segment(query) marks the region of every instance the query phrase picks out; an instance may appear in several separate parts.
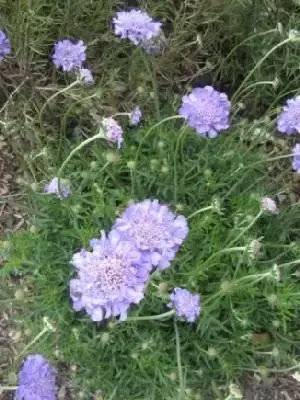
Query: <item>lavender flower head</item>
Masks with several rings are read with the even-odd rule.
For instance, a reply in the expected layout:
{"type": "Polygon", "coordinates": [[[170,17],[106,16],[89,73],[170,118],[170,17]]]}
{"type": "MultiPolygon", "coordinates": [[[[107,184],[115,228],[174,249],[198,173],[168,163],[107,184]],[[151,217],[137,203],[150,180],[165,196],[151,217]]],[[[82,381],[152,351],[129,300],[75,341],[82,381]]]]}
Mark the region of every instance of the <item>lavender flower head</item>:
{"type": "Polygon", "coordinates": [[[44,190],[46,193],[51,194],[56,194],[57,197],[61,199],[66,198],[71,194],[70,186],[70,182],[66,179],[60,179],[60,188],[58,182],[58,177],[54,177],[49,183],[45,185],[44,190]]]}
{"type": "Polygon", "coordinates": [[[138,125],[142,117],[142,112],[139,106],[136,106],[132,112],[130,114],[130,124],[133,126],[138,125]]]}
{"type": "Polygon", "coordinates": [[[84,250],[74,254],[71,262],[77,271],[77,278],[70,280],[70,294],[73,301],[73,308],[77,311],[84,309],[91,317],[93,321],[100,321],[113,317],[120,317],[121,321],[126,320],[129,307],[133,304],[137,304],[144,298],[144,286],[149,277],[149,273],[151,266],[148,262],[143,259],[142,255],[136,248],[133,243],[124,240],[117,231],[112,230],[107,237],[103,231],[100,239],[94,239],[90,241],[92,252],[84,250]]]}
{"type": "Polygon", "coordinates": [[[85,55],[86,47],[81,39],[76,44],[67,39],[64,40],[55,43],[54,48],[53,61],[54,65],[58,68],[62,67],[62,70],[66,72],[81,68],[82,64],[86,59],[86,53],[85,55]]]}
{"type": "Polygon", "coordinates": [[[111,117],[107,118],[103,118],[103,124],[105,131],[105,136],[108,141],[112,142],[117,143],[117,145],[119,150],[123,142],[123,131],[120,125],[111,117]]]}
{"type": "Polygon", "coordinates": [[[199,315],[201,310],[200,303],[200,296],[196,295],[192,295],[187,289],[178,288],[174,288],[173,293],[169,297],[171,301],[167,306],[174,309],[177,316],[183,318],[189,322],[194,322],[199,315]]]}
{"type": "Polygon", "coordinates": [[[161,23],[153,21],[153,19],[145,12],[138,10],[132,9],[134,10],[117,12],[113,20],[115,34],[123,39],[129,39],[133,44],[138,45],[144,41],[148,41],[159,35],[161,31],[161,23]]]}
{"type": "Polygon", "coordinates": [[[197,133],[201,136],[212,138],[217,137],[219,131],[227,129],[229,126],[229,117],[231,105],[226,94],[219,92],[210,86],[206,86],[203,88],[196,88],[188,95],[184,95],[182,99],[182,104],[179,110],[179,114],[186,120],[188,126],[196,130],[197,133]]]}
{"type": "Polygon", "coordinates": [[[282,112],[277,118],[277,128],[279,132],[287,134],[289,136],[295,133],[300,133],[300,96],[298,96],[293,99],[289,99],[284,107],[282,112]]]}
{"type": "Polygon", "coordinates": [[[261,203],[261,209],[264,211],[268,212],[272,214],[276,214],[277,212],[277,205],[275,201],[269,197],[263,197],[261,203]]]}
{"type": "Polygon", "coordinates": [[[293,149],[293,156],[292,167],[295,172],[300,173],[300,145],[298,142],[293,149]]]}
{"type": "Polygon", "coordinates": [[[56,378],[54,369],[51,366],[47,359],[45,359],[41,354],[34,354],[26,357],[22,367],[18,375],[18,387],[16,391],[16,400],[56,400],[58,390],[55,382],[56,378]]]}
{"type": "Polygon", "coordinates": [[[94,79],[91,71],[89,70],[91,69],[84,68],[80,68],[79,71],[79,79],[80,79],[85,83],[90,85],[94,84],[94,79]]]}
{"type": "Polygon", "coordinates": [[[6,35],[1,29],[0,31],[0,62],[8,55],[11,49],[11,45],[9,40],[6,35]]]}
{"type": "Polygon", "coordinates": [[[174,258],[180,246],[188,234],[188,227],[187,222],[184,216],[176,216],[169,210],[168,206],[159,204],[158,200],[144,200],[144,201],[130,205],[116,222],[114,228],[121,233],[124,238],[134,243],[144,256],[152,265],[162,270],[170,266],[170,263],[174,258]]]}

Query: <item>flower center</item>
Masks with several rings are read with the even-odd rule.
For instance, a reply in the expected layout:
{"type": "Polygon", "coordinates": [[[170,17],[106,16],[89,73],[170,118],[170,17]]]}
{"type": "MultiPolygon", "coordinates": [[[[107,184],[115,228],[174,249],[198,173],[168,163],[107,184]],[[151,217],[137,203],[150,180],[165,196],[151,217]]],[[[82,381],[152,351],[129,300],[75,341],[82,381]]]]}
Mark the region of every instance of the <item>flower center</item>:
{"type": "Polygon", "coordinates": [[[148,249],[152,249],[152,250],[161,248],[165,246],[169,240],[169,235],[163,225],[157,221],[139,221],[134,223],[131,227],[131,233],[139,248],[144,249],[144,250],[148,249]]]}
{"type": "Polygon", "coordinates": [[[124,281],[125,263],[124,261],[119,259],[113,258],[107,258],[100,261],[100,265],[95,270],[94,281],[94,285],[102,291],[106,292],[113,289],[118,288],[122,285],[124,281]]]}

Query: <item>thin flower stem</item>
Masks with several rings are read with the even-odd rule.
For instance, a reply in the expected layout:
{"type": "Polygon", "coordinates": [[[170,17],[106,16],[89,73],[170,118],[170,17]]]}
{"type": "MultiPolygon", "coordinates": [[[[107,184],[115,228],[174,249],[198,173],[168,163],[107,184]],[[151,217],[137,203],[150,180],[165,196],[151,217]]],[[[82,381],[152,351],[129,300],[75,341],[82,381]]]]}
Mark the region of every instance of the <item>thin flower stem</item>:
{"type": "Polygon", "coordinates": [[[170,310],[170,311],[158,315],[148,316],[134,317],[129,317],[126,321],[139,321],[156,320],[161,320],[169,317],[175,314],[175,312],[174,310],[170,310]]]}
{"type": "Polygon", "coordinates": [[[0,385],[0,395],[2,391],[14,391],[18,389],[18,386],[4,386],[0,385]]]}
{"type": "Polygon", "coordinates": [[[39,120],[40,126],[43,130],[43,124],[42,117],[46,107],[47,107],[48,104],[58,96],[66,92],[72,88],[73,87],[79,84],[81,82],[78,80],[76,80],[69,85],[61,90],[60,90],[56,92],[51,96],[47,99],[47,100],[43,105],[39,113],[39,120]]]}
{"type": "Polygon", "coordinates": [[[150,64],[150,62],[149,57],[148,57],[143,49],[139,47],[140,53],[147,71],[151,79],[153,91],[154,93],[154,100],[156,112],[156,117],[159,122],[160,119],[160,108],[159,97],[156,79],[154,72],[153,64],[150,64]]]}
{"type": "Polygon", "coordinates": [[[300,260],[299,259],[297,260],[286,263],[284,263],[276,266],[279,268],[286,267],[291,265],[298,264],[300,263],[300,260]]]}
{"type": "Polygon", "coordinates": [[[180,142],[183,141],[183,138],[186,131],[186,126],[184,125],[179,135],[178,136],[174,153],[174,166],[173,164],[174,171],[174,202],[176,205],[177,201],[177,156],[179,149],[180,142]]]}
{"type": "Polygon", "coordinates": [[[48,327],[46,325],[41,332],[26,346],[23,349],[16,357],[17,360],[21,355],[22,355],[33,345],[46,333],[50,331],[48,327]]]}
{"type": "Polygon", "coordinates": [[[69,155],[62,164],[57,174],[58,178],[60,179],[62,175],[62,173],[64,169],[73,156],[80,150],[90,143],[97,139],[102,138],[104,137],[104,133],[101,128],[99,132],[100,133],[98,133],[92,137],[89,138],[82,142],[75,148],[71,151],[69,155]]]}
{"type": "Polygon", "coordinates": [[[180,389],[178,400],[184,400],[185,395],[184,394],[185,390],[184,385],[184,379],[183,374],[181,357],[180,340],[178,327],[176,321],[175,317],[174,319],[174,326],[176,342],[176,356],[178,372],[179,377],[180,389]]]}
{"type": "Polygon", "coordinates": [[[187,219],[190,219],[199,214],[206,211],[213,209],[213,208],[212,204],[211,206],[209,206],[199,209],[188,216],[187,219]]]}
{"type": "Polygon", "coordinates": [[[230,242],[229,246],[230,246],[234,243],[238,241],[250,228],[251,230],[251,228],[261,216],[263,212],[261,209],[260,211],[247,227],[242,230],[239,235],[230,242]]]}
{"type": "Polygon", "coordinates": [[[289,37],[276,45],[265,54],[256,64],[248,74],[242,82],[238,89],[237,90],[234,94],[231,100],[233,104],[234,103],[238,97],[240,95],[245,84],[251,77],[254,73],[270,55],[279,48],[288,43],[294,41],[299,41],[299,39],[289,37]]]}
{"type": "Polygon", "coordinates": [[[110,116],[113,118],[120,116],[126,116],[130,117],[131,113],[128,113],[125,112],[121,113],[117,113],[110,116]]]}
{"type": "Polygon", "coordinates": [[[135,167],[133,171],[134,171],[134,176],[136,175],[137,165],[140,152],[142,146],[145,141],[152,132],[157,128],[166,122],[177,119],[181,119],[184,118],[178,115],[174,115],[176,116],[172,116],[165,118],[162,120],[153,125],[148,129],[146,133],[141,140],[137,149],[135,157],[135,167]]]}

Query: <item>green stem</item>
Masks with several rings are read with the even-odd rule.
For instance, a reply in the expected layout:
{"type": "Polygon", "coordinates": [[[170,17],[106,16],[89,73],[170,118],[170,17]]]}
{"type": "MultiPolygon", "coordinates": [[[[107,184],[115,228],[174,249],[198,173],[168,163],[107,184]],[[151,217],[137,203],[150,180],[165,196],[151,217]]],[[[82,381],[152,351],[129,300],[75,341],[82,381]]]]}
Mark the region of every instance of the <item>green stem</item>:
{"type": "Polygon", "coordinates": [[[153,63],[151,66],[149,58],[143,49],[139,47],[140,53],[142,57],[145,67],[151,79],[153,91],[154,93],[154,100],[156,112],[156,117],[159,122],[160,119],[160,106],[158,90],[156,79],[154,72],[153,63]]]}
{"type": "Polygon", "coordinates": [[[39,120],[40,126],[43,130],[43,124],[42,117],[46,107],[47,107],[48,104],[58,96],[66,92],[73,87],[80,83],[80,81],[78,80],[76,80],[63,89],[56,92],[51,96],[47,99],[47,100],[43,105],[39,113],[39,120]]]}
{"type": "Polygon", "coordinates": [[[160,126],[166,122],[176,119],[182,119],[182,117],[178,115],[174,115],[176,116],[172,116],[162,119],[164,120],[161,120],[149,128],[146,133],[141,140],[137,149],[135,158],[134,162],[135,161],[134,175],[132,176],[135,176],[136,172],[138,159],[140,152],[142,146],[145,141],[151,133],[153,131],[160,126]]]}
{"type": "Polygon", "coordinates": [[[175,314],[175,312],[174,310],[170,310],[170,311],[158,315],[148,316],[134,317],[129,317],[126,321],[139,321],[156,320],[161,320],[169,317],[175,314]]]}
{"type": "Polygon", "coordinates": [[[231,247],[236,241],[240,239],[242,235],[246,233],[255,223],[260,217],[263,212],[262,209],[246,228],[243,229],[238,236],[231,241],[226,248],[214,253],[205,261],[200,265],[202,269],[204,265],[205,266],[217,256],[228,252],[245,250],[245,247],[231,247]]]}
{"type": "Polygon", "coordinates": [[[61,178],[63,170],[71,159],[77,152],[90,143],[97,139],[102,138],[104,137],[104,133],[102,129],[100,127],[99,133],[98,133],[92,137],[91,137],[80,143],[77,147],[73,149],[63,163],[58,171],[57,176],[59,178],[61,178]]]}
{"type": "Polygon", "coordinates": [[[184,125],[182,129],[182,130],[178,136],[174,153],[174,159],[173,163],[174,173],[174,202],[176,205],[177,201],[177,155],[179,150],[180,142],[181,142],[186,130],[186,126],[184,125]]]}
{"type": "Polygon", "coordinates": [[[209,206],[199,209],[188,216],[187,219],[190,219],[199,214],[206,211],[213,209],[213,206],[209,206]]]}
{"type": "Polygon", "coordinates": [[[231,100],[233,104],[234,103],[241,92],[245,84],[251,77],[254,73],[263,63],[271,54],[279,48],[288,43],[294,41],[299,41],[299,39],[293,38],[287,38],[279,43],[267,52],[257,63],[248,74],[242,82],[238,89],[237,90],[234,94],[231,100]]]}
{"type": "Polygon", "coordinates": [[[174,326],[176,342],[176,356],[178,372],[179,377],[180,389],[178,400],[184,400],[185,395],[184,380],[183,374],[181,357],[180,344],[180,340],[178,327],[176,321],[175,317],[174,319],[174,326]]]}
{"type": "MultiPolygon", "coordinates": [[[[232,49],[222,61],[220,64],[219,69],[218,67],[217,72],[216,77],[217,75],[222,73],[223,67],[224,65],[231,56],[237,49],[253,39],[261,36],[268,35],[266,34],[277,32],[277,30],[276,29],[272,29],[267,31],[258,33],[248,37],[244,40],[234,47],[232,49]]],[[[222,75],[220,75],[220,80],[222,80],[222,75]]]]}
{"type": "Polygon", "coordinates": [[[46,333],[49,332],[49,328],[45,326],[41,332],[26,346],[23,349],[16,357],[16,359],[17,359],[22,355],[33,345],[46,333]]]}
{"type": "Polygon", "coordinates": [[[4,386],[0,385],[0,393],[1,395],[1,391],[13,391],[18,389],[18,386],[4,386]]]}
{"type": "Polygon", "coordinates": [[[250,224],[241,231],[239,235],[230,242],[229,245],[230,246],[234,243],[238,241],[244,234],[245,233],[252,227],[261,216],[263,213],[263,211],[261,209],[260,211],[253,219],[250,224]]]}

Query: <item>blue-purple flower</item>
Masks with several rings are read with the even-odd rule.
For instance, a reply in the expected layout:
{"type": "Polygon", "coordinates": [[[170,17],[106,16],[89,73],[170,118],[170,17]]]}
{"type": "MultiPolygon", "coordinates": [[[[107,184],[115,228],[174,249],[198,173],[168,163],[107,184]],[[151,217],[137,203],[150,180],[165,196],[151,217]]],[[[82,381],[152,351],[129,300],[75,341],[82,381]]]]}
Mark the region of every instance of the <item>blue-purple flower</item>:
{"type": "Polygon", "coordinates": [[[196,88],[189,94],[182,97],[182,104],[179,110],[179,114],[186,120],[187,125],[196,130],[199,135],[206,137],[213,138],[217,137],[219,131],[229,128],[229,117],[231,105],[226,94],[219,92],[209,85],[202,88],[196,88]]]}
{"type": "Polygon", "coordinates": [[[137,249],[133,243],[126,240],[116,231],[112,230],[107,237],[103,231],[101,239],[93,239],[90,243],[92,251],[83,250],[74,254],[71,262],[77,271],[77,278],[70,280],[70,293],[73,304],[73,308],[77,311],[84,309],[91,317],[93,321],[100,321],[114,317],[119,317],[121,321],[126,320],[128,310],[131,305],[140,303],[144,296],[144,288],[149,276],[151,265],[144,259],[142,254],[137,249]]]}
{"type": "Polygon", "coordinates": [[[123,39],[129,39],[133,44],[138,45],[144,41],[148,41],[159,35],[161,31],[161,23],[153,21],[153,20],[147,13],[140,10],[132,9],[134,10],[117,12],[113,20],[115,34],[123,39]]]}
{"type": "Polygon", "coordinates": [[[293,156],[292,167],[295,172],[300,173],[300,145],[298,142],[293,149],[293,156]]]}
{"type": "Polygon", "coordinates": [[[144,256],[152,265],[162,270],[170,266],[171,261],[173,260],[180,246],[188,234],[188,227],[187,222],[184,216],[176,216],[170,211],[167,205],[162,205],[156,200],[144,200],[144,201],[130,205],[116,222],[113,228],[121,233],[124,238],[135,244],[138,249],[142,252],[144,256]]]}
{"type": "Polygon", "coordinates": [[[293,99],[289,99],[284,107],[282,112],[277,118],[277,128],[279,132],[284,133],[288,135],[292,135],[294,133],[300,133],[300,96],[298,96],[293,99]]]}
{"type": "Polygon", "coordinates": [[[94,79],[91,70],[87,68],[80,68],[79,73],[79,78],[85,83],[90,85],[94,84],[94,79]]]}
{"type": "Polygon", "coordinates": [[[69,180],[65,179],[60,179],[60,186],[58,181],[58,177],[54,177],[49,183],[45,185],[44,190],[46,193],[51,194],[56,194],[57,197],[61,199],[66,198],[71,194],[70,185],[70,184],[69,180]]]}
{"type": "Polygon", "coordinates": [[[121,127],[114,118],[110,117],[108,118],[104,118],[103,120],[103,124],[105,131],[105,138],[109,141],[115,143],[117,143],[118,149],[120,148],[123,142],[123,131],[121,127]]]}
{"type": "Polygon", "coordinates": [[[199,315],[201,311],[200,302],[200,296],[191,294],[187,289],[178,288],[174,288],[173,293],[168,298],[172,301],[168,305],[168,307],[174,309],[177,316],[183,318],[189,322],[194,322],[199,315]]]}
{"type": "Polygon", "coordinates": [[[58,389],[56,385],[56,377],[55,370],[51,366],[48,360],[39,354],[33,354],[26,357],[18,375],[18,387],[16,391],[16,400],[56,400],[58,389]]]}
{"type": "Polygon", "coordinates": [[[142,117],[142,112],[139,106],[136,106],[130,114],[130,124],[133,126],[138,125],[142,117]]]}
{"type": "Polygon", "coordinates": [[[75,43],[67,39],[60,41],[56,42],[54,46],[53,61],[54,65],[58,68],[62,67],[62,70],[66,72],[82,68],[82,64],[86,59],[86,47],[81,39],[75,43]]]}
{"type": "Polygon", "coordinates": [[[1,29],[0,31],[0,62],[8,55],[11,49],[11,45],[9,40],[6,35],[1,29]]]}

